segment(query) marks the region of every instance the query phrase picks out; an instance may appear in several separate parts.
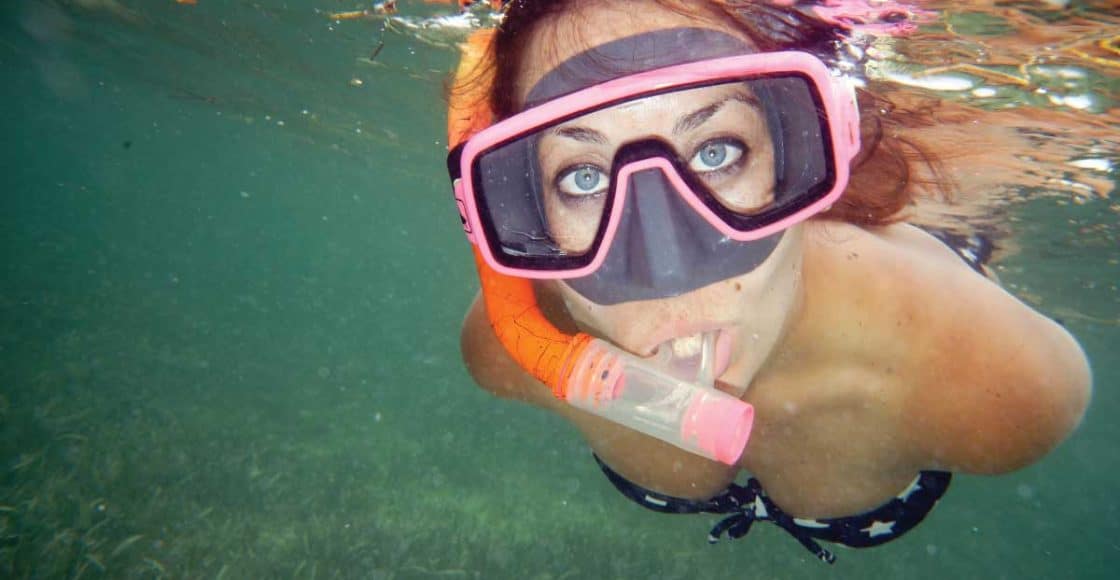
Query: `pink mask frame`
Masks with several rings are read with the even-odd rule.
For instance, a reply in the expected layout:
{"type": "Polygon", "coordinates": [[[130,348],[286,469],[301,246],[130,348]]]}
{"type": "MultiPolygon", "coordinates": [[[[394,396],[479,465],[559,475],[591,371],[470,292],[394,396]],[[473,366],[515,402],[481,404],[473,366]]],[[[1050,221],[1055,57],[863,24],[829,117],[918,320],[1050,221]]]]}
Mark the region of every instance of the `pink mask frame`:
{"type": "Polygon", "coordinates": [[[859,115],[854,89],[848,80],[832,75],[824,63],[811,54],[796,50],[735,56],[700,61],[628,75],[557,98],[496,123],[474,135],[462,146],[456,168],[452,166],[454,194],[468,240],[477,246],[484,261],[497,272],[515,277],[535,279],[563,279],[585,276],[597,270],[606,257],[619,222],[627,195],[617,189],[626,187],[628,175],[644,169],[659,168],[686,202],[724,235],[735,241],[752,241],[777,233],[824,211],[836,201],[847,186],[850,163],[860,149],[859,115]],[[556,122],[639,96],[775,73],[795,73],[809,80],[820,97],[821,114],[827,120],[835,178],[831,189],[821,198],[793,213],[758,228],[746,231],[734,229],[716,216],[689,187],[667,159],[653,158],[637,161],[622,167],[614,184],[613,205],[608,209],[605,235],[590,262],[578,269],[548,270],[511,267],[501,263],[494,254],[495,240],[486,239],[472,174],[479,156],[511,140],[531,134],[556,122]]]}

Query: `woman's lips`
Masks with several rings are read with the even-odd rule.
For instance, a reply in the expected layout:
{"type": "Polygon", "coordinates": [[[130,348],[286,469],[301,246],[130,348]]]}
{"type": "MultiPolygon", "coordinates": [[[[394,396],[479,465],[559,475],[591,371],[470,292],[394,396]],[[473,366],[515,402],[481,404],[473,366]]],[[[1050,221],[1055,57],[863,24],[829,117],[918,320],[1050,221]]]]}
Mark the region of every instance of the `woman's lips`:
{"type": "Polygon", "coordinates": [[[729,332],[721,330],[717,336],[715,352],[714,371],[714,378],[718,379],[724,375],[730,366],[733,340],[733,335],[729,332]]]}

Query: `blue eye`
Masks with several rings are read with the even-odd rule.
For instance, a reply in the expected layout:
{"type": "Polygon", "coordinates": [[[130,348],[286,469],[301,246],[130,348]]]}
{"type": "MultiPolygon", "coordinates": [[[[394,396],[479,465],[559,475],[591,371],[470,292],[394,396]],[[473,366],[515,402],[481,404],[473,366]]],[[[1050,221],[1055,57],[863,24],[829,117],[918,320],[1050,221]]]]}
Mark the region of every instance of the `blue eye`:
{"type": "Polygon", "coordinates": [[[707,141],[702,144],[689,162],[689,169],[701,174],[708,172],[722,170],[738,162],[742,157],[745,151],[745,146],[736,141],[725,139],[707,141]]]}
{"type": "Polygon", "coordinates": [[[606,190],[608,179],[605,173],[595,166],[591,165],[580,165],[564,171],[557,180],[557,188],[562,194],[573,196],[588,196],[601,193],[606,190]]]}

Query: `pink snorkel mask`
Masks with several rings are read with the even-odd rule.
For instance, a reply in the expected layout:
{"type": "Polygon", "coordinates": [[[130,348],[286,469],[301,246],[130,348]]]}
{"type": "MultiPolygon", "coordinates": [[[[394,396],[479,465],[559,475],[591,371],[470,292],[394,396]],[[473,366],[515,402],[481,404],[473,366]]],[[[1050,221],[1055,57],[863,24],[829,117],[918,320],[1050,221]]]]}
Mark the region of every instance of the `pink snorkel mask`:
{"type": "Polygon", "coordinates": [[[614,41],[572,57],[548,73],[530,90],[525,110],[474,135],[449,155],[449,167],[467,234],[488,264],[500,273],[535,279],[562,279],[593,303],[609,304],[674,296],[751,271],[768,258],[786,229],[829,207],[846,187],[849,162],[859,149],[858,115],[853,90],[812,55],[800,52],[749,54],[751,48],[735,37],[712,29],[686,28],[655,31],[614,41]]]}

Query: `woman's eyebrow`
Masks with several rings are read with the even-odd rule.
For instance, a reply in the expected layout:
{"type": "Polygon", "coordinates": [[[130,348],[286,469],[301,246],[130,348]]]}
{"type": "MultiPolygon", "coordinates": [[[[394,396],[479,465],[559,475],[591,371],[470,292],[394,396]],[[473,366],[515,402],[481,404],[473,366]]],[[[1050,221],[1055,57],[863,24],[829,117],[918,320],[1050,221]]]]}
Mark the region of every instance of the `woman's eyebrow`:
{"type": "Polygon", "coordinates": [[[598,144],[606,144],[608,139],[601,133],[592,129],[577,126],[575,127],[557,127],[549,130],[548,133],[582,142],[598,144]]]}
{"type": "Polygon", "coordinates": [[[736,92],[721,100],[701,108],[680,118],[675,125],[673,130],[674,134],[680,134],[695,129],[704,123],[718,112],[727,102],[732,100],[741,102],[755,109],[761,110],[761,103],[751,94],[743,92],[736,92]]]}

